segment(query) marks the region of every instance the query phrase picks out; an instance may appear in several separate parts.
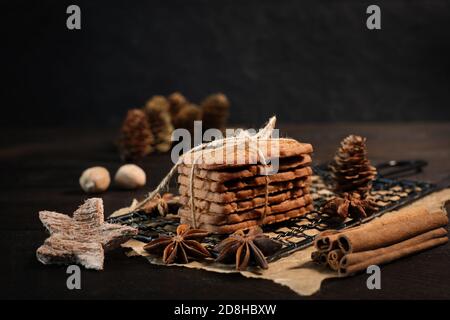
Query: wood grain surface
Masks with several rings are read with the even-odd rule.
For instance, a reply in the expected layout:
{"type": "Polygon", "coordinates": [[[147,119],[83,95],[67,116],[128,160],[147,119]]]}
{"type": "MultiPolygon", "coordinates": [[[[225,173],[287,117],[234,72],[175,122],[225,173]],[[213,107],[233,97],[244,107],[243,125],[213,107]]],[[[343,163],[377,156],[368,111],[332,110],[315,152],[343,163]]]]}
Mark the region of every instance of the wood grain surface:
{"type": "MultiPolygon", "coordinates": [[[[0,242],[3,255],[0,270],[1,298],[69,299],[74,298],[195,299],[450,299],[450,248],[449,244],[403,259],[382,267],[382,290],[368,290],[366,286],[367,275],[361,274],[350,278],[329,280],[324,283],[320,292],[310,297],[300,297],[288,289],[264,280],[245,279],[239,275],[214,274],[203,271],[150,265],[143,258],[127,258],[122,250],[117,250],[106,255],[104,272],[82,270],[82,289],[69,291],[66,287],[66,268],[58,266],[44,266],[36,260],[35,251],[48,235],[38,219],[38,211],[44,209],[67,213],[73,212],[87,197],[79,188],[78,179],[83,169],[96,165],[106,166],[113,175],[121,163],[114,145],[115,129],[79,129],[73,128],[37,129],[3,130],[1,137],[0,160],[1,183],[0,202],[0,242]]],[[[282,134],[313,144],[315,149],[313,159],[315,164],[330,160],[340,141],[346,134],[353,133],[367,136],[369,156],[375,164],[392,159],[422,159],[430,162],[425,171],[410,178],[435,181],[450,175],[450,123],[368,123],[344,123],[340,124],[314,124],[283,127],[282,134]]],[[[133,197],[141,197],[158,183],[171,166],[170,155],[153,155],[141,164],[148,175],[148,188],[136,192],[117,190],[114,186],[103,195],[106,215],[128,204],[133,197]]]]}

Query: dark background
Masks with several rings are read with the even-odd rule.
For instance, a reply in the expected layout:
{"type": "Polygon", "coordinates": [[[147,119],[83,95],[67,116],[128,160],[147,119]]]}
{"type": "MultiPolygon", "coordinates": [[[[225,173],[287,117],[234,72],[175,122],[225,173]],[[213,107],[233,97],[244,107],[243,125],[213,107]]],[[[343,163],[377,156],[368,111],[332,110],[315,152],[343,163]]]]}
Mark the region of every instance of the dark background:
{"type": "Polygon", "coordinates": [[[166,1],[11,1],[2,5],[2,72],[7,84],[4,88],[1,126],[40,126],[44,125],[95,126],[118,125],[128,108],[141,106],[150,96],[179,90],[196,103],[209,93],[222,91],[228,95],[232,103],[231,122],[258,126],[273,114],[277,114],[281,122],[336,121],[391,121],[450,120],[449,102],[450,72],[450,1],[437,0],[343,1],[249,0],[231,1],[184,0],[166,1]],[[366,28],[366,9],[369,4],[378,4],[382,11],[382,30],[371,31],[366,28]],[[71,4],[80,5],[82,13],[82,30],[71,31],[66,28],[66,7],[71,4]]]}

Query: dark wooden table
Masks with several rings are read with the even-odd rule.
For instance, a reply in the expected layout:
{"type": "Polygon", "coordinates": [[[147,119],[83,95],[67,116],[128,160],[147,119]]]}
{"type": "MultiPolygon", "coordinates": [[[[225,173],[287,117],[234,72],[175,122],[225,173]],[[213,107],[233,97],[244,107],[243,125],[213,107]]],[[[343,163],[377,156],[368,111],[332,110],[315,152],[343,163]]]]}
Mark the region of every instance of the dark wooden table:
{"type": "MultiPolygon", "coordinates": [[[[38,218],[38,211],[44,209],[71,214],[87,196],[80,191],[78,180],[81,170],[94,165],[106,166],[113,174],[121,163],[114,147],[115,129],[2,129],[0,154],[1,186],[0,200],[1,286],[1,298],[69,298],[204,299],[389,299],[450,299],[450,244],[412,256],[382,267],[382,290],[368,290],[366,286],[367,275],[362,274],[346,279],[333,279],[324,282],[319,293],[309,297],[300,297],[285,287],[263,280],[246,279],[237,274],[227,275],[173,267],[152,266],[141,258],[127,258],[120,249],[107,255],[104,272],[82,271],[82,289],[70,291],[66,288],[66,268],[58,266],[44,266],[35,259],[35,251],[47,236],[38,218]]],[[[367,136],[370,158],[376,163],[392,159],[424,159],[430,163],[424,172],[412,178],[436,181],[450,174],[450,123],[372,124],[347,123],[334,125],[326,124],[314,124],[283,127],[282,133],[313,144],[315,148],[314,160],[318,163],[330,159],[342,138],[351,132],[367,136]]],[[[169,155],[153,155],[142,164],[148,175],[148,189],[153,188],[172,166],[169,155]]],[[[102,195],[105,205],[106,214],[126,205],[135,197],[142,197],[146,190],[135,192],[112,189],[102,195]]]]}

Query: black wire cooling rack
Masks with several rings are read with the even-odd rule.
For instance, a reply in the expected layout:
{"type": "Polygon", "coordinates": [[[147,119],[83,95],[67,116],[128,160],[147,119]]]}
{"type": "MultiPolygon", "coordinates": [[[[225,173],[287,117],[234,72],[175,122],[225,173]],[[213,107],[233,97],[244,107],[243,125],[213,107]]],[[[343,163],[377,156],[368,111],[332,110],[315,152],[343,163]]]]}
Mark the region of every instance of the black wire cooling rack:
{"type": "MultiPolygon", "coordinates": [[[[303,217],[297,218],[263,227],[264,233],[272,239],[283,244],[279,250],[267,258],[269,262],[273,261],[309,246],[313,243],[316,235],[323,231],[330,229],[339,230],[367,222],[374,218],[382,215],[387,212],[400,208],[436,190],[438,185],[420,181],[402,180],[391,179],[394,176],[403,175],[411,171],[420,171],[427,163],[423,161],[390,161],[377,166],[378,170],[383,173],[376,178],[369,196],[377,205],[379,209],[376,213],[365,219],[361,220],[349,219],[341,221],[318,212],[325,202],[335,196],[331,187],[331,178],[326,165],[314,167],[314,174],[312,178],[311,193],[314,200],[314,210],[303,217]]],[[[137,211],[123,216],[108,218],[106,222],[128,225],[139,229],[139,234],[134,238],[144,242],[148,242],[156,238],[161,234],[170,235],[174,234],[179,223],[177,215],[170,215],[165,217],[152,215],[137,211]]],[[[213,235],[204,240],[208,249],[212,249],[224,237],[213,235]]]]}

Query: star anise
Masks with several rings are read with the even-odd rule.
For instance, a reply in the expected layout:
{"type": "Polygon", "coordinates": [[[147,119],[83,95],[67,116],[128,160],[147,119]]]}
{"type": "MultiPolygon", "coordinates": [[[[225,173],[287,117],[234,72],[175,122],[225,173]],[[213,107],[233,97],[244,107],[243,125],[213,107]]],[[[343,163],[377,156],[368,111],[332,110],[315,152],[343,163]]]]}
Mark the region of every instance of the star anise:
{"type": "Polygon", "coordinates": [[[180,224],[177,228],[176,235],[172,237],[166,236],[160,236],[159,238],[152,241],[144,246],[145,250],[150,253],[159,254],[163,255],[162,259],[166,264],[177,263],[187,263],[192,259],[197,259],[211,256],[209,252],[200,242],[208,235],[207,231],[199,229],[191,229],[189,225],[185,224],[180,224]]]}
{"type": "Polygon", "coordinates": [[[179,200],[179,196],[176,196],[171,193],[166,193],[161,196],[159,192],[154,198],[149,201],[141,208],[145,213],[150,214],[158,214],[162,216],[166,216],[170,213],[175,214],[178,210],[181,205],[179,200]]]}
{"type": "Polygon", "coordinates": [[[355,192],[356,193],[343,193],[341,197],[336,197],[328,201],[322,208],[321,212],[332,216],[336,216],[344,220],[349,217],[356,219],[361,219],[365,218],[378,210],[376,204],[371,200],[367,198],[362,198],[360,194],[355,192]]]}
{"type": "Polygon", "coordinates": [[[281,247],[281,244],[272,240],[263,234],[261,227],[254,227],[247,231],[239,230],[234,233],[217,245],[214,249],[219,252],[219,256],[216,259],[216,261],[226,263],[235,262],[237,270],[245,270],[251,262],[264,269],[268,269],[268,264],[265,256],[269,255],[277,250],[281,247]]]}

